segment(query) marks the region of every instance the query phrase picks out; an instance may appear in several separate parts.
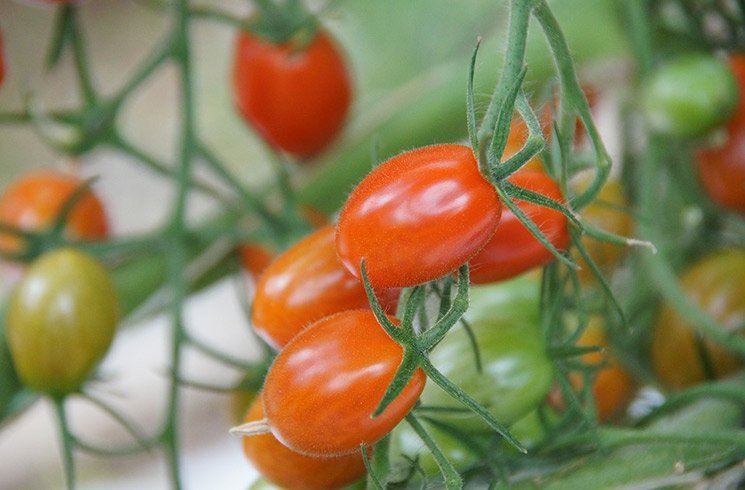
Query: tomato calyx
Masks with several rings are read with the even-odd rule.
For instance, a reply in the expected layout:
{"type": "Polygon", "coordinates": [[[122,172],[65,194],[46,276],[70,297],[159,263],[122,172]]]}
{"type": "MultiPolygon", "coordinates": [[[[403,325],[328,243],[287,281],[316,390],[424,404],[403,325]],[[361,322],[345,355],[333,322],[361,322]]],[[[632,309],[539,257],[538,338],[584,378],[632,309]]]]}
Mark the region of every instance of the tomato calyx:
{"type": "Polygon", "coordinates": [[[373,313],[381,326],[391,338],[404,348],[403,359],[386,392],[375,411],[373,417],[383,412],[402,390],[417,368],[421,368],[428,377],[454,398],[478,415],[494,430],[520,451],[525,452],[525,448],[513,437],[505,426],[499,422],[481,405],[443,375],[429,360],[427,355],[445,336],[452,327],[458,323],[468,307],[469,276],[468,265],[462,265],[458,271],[457,291],[454,298],[450,299],[451,279],[447,280],[441,296],[440,312],[434,325],[417,336],[413,324],[415,315],[423,305],[425,299],[426,285],[416,286],[407,291],[400,328],[389,320],[377,298],[368,277],[363,258],[360,267],[362,279],[373,313]]]}
{"type": "Polygon", "coordinates": [[[258,1],[259,14],[247,22],[246,31],[274,44],[282,44],[290,42],[293,46],[293,50],[302,51],[313,39],[317,31],[317,21],[313,15],[308,12],[301,2],[297,1],[284,2],[280,5],[272,1],[258,1]]]}

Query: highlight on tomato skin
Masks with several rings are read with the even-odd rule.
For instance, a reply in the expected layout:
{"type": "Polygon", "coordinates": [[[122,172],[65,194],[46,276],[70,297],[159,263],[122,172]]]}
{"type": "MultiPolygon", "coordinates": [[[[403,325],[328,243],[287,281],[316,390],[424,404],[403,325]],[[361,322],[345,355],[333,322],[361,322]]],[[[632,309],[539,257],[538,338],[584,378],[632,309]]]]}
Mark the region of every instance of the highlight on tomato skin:
{"type": "MultiPolygon", "coordinates": [[[[741,368],[743,364],[742,358],[714,341],[702,337],[688,319],[684,318],[670,304],[664,303],[661,307],[653,329],[650,358],[653,371],[664,386],[675,391],[712,379],[720,378],[741,368]]],[[[679,277],[680,287],[689,299],[730,332],[741,328],[745,315],[745,249],[729,249],[710,254],[693,263],[679,277]]]]}
{"type": "MultiPolygon", "coordinates": [[[[253,466],[258,470],[265,479],[284,488],[299,490],[323,490],[340,488],[361,478],[367,472],[360,452],[343,456],[318,458],[306,456],[293,451],[279,442],[271,433],[257,435],[245,436],[242,439],[244,453],[253,466]]],[[[245,416],[245,423],[262,420],[264,413],[261,394],[254,399],[245,416]]]]}
{"type": "Polygon", "coordinates": [[[417,369],[402,391],[380,415],[372,416],[394,376],[403,356],[403,348],[388,336],[370,310],[352,310],[326,317],[301,332],[278,354],[266,377],[263,396],[265,415],[273,435],[286,446],[299,453],[319,457],[344,455],[359,451],[360,445],[371,445],[386,435],[402,420],[415,404],[425,386],[426,376],[421,369],[417,369]]]}
{"type": "MultiPolygon", "coordinates": [[[[256,286],[252,309],[252,324],[255,331],[272,346],[278,349],[284,346],[303,329],[318,320],[337,312],[370,307],[363,284],[345,269],[337,257],[334,242],[335,229],[333,225],[328,225],[301,240],[281,255],[265,269],[256,286]]],[[[384,289],[378,292],[379,300],[386,310],[394,310],[400,290],[384,289]]]]}
{"type": "Polygon", "coordinates": [[[730,55],[729,65],[736,78],[740,98],[735,110],[724,126],[724,141],[717,146],[700,148],[695,154],[696,170],[703,190],[713,202],[722,207],[740,213],[745,213],[745,54],[730,55]]]}
{"type": "MultiPolygon", "coordinates": [[[[45,170],[30,173],[18,179],[8,187],[0,197],[0,223],[12,225],[28,231],[39,231],[51,224],[58,215],[66,202],[84,182],[76,177],[52,171],[45,170]]],[[[102,240],[108,237],[109,230],[108,219],[103,204],[92,191],[87,190],[77,202],[67,217],[64,232],[68,238],[82,240],[102,240]]],[[[0,250],[10,253],[18,252],[23,245],[19,238],[6,233],[0,233],[0,250]]]]}
{"type": "Polygon", "coordinates": [[[402,153],[382,163],[366,176],[351,193],[342,209],[337,228],[336,247],[340,260],[355,277],[361,277],[360,264],[364,258],[370,283],[377,287],[400,287],[411,286],[439,278],[453,271],[473,257],[493,235],[499,223],[502,207],[494,188],[480,173],[471,148],[455,144],[439,144],[420,148],[402,153]]]}
{"type": "MultiPolygon", "coordinates": [[[[511,278],[536,267],[543,265],[554,259],[553,254],[539,242],[509,209],[505,209],[496,232],[486,244],[469,262],[471,283],[476,284],[485,284],[511,278]]],[[[565,249],[569,243],[569,236],[567,219],[562,213],[530,202],[515,200],[515,204],[530,217],[558,250],[565,249]]],[[[544,172],[527,169],[522,169],[507,179],[514,185],[533,191],[560,202],[564,201],[559,186],[544,172]]]]}
{"type": "Polygon", "coordinates": [[[240,31],[236,41],[234,57],[233,86],[236,106],[245,120],[273,147],[304,160],[316,156],[331,144],[343,127],[351,104],[352,84],[345,59],[330,36],[322,28],[318,28],[313,39],[306,45],[300,46],[293,40],[277,45],[252,34],[240,31]]]}

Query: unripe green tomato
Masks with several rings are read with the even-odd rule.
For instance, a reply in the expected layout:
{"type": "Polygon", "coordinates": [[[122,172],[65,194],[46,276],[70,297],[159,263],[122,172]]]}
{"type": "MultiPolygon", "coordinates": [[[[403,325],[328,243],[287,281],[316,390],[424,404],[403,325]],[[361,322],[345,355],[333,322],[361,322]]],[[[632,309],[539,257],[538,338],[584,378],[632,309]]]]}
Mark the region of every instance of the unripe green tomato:
{"type": "MultiPolygon", "coordinates": [[[[413,460],[417,461],[418,465],[427,476],[432,476],[440,473],[436,460],[424,443],[408,423],[401,423],[391,434],[390,453],[391,471],[393,475],[408,475],[413,460]]],[[[455,436],[426,424],[427,430],[444,455],[457,470],[461,472],[472,467],[482,459],[475,448],[455,436]]],[[[478,434],[475,439],[483,443],[487,441],[480,441],[478,434]]]]}
{"type": "Polygon", "coordinates": [[[643,86],[642,93],[643,111],[650,129],[659,134],[675,137],[691,137],[700,135],[726,121],[736,106],[738,99],[738,88],[734,76],[726,62],[709,54],[699,53],[687,53],[670,60],[653,73],[643,86]]]}
{"type": "MultiPolygon", "coordinates": [[[[554,377],[553,366],[546,352],[545,341],[539,327],[539,286],[531,278],[494,285],[472,288],[473,313],[467,317],[479,347],[483,371],[478,372],[472,347],[466,332],[461,326],[455,327],[431,353],[430,360],[438,370],[480,403],[501,423],[508,425],[525,415],[539,404],[550,390],[554,377]]],[[[456,426],[459,430],[472,432],[490,431],[485,423],[476,415],[469,411],[463,410],[463,406],[434,383],[428,383],[421,397],[422,405],[455,408],[452,412],[438,413],[438,419],[456,426]]]]}
{"type": "Polygon", "coordinates": [[[62,249],[47,253],[33,263],[11,296],[7,321],[7,337],[13,361],[21,381],[29,388],[55,396],[60,396],[77,390],[110,346],[118,319],[118,303],[116,290],[108,271],[92,257],[73,249],[62,249]]]}

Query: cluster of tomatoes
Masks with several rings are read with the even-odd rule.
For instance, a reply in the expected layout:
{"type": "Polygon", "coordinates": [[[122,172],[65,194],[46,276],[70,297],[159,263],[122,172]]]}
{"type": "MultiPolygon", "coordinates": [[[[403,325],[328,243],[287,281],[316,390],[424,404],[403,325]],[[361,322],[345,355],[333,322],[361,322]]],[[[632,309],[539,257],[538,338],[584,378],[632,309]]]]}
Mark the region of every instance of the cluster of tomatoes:
{"type": "MultiPolygon", "coordinates": [[[[241,246],[245,266],[257,275],[250,324],[277,354],[240,428],[245,455],[267,480],[287,488],[337,488],[360,479],[367,471],[376,443],[390,436],[393,454],[419,454],[423,438],[415,421],[410,429],[401,423],[416,408],[437,410],[434,440],[458,470],[483,460],[490,447],[484,440],[497,421],[509,427],[525,446],[535,442],[547,421],[536,407],[549,405],[554,414],[564,410],[571,392],[591,391],[595,418],[602,423],[617,419],[636,392],[638,383],[606,339],[605,319],[593,310],[573,341],[582,365],[591,367],[591,379],[582,370],[567,373],[568,389],[560,389],[541,319],[541,285],[529,272],[551,262],[555,257],[499,198],[492,176],[484,176],[475,149],[461,144],[438,144],[405,151],[377,165],[349,195],[334,225],[312,218],[318,228],[277,256],[256,243],[241,246]],[[462,435],[475,444],[465,448],[462,435]]],[[[37,172],[17,180],[0,195],[0,253],[11,260],[33,260],[9,298],[6,321],[8,345],[16,373],[24,386],[57,399],[80,390],[111,343],[120,314],[116,288],[107,269],[92,256],[64,244],[107,240],[108,226],[105,210],[87,182],[59,172],[37,172]]],[[[240,32],[235,47],[233,83],[237,109],[268,145],[303,164],[330,148],[343,127],[352,99],[351,81],[343,55],[328,34],[313,22],[275,39],[258,20],[252,33],[240,32]]],[[[710,55],[687,55],[666,63],[646,81],[640,107],[650,130],[668,138],[696,142],[695,169],[709,202],[735,213],[745,213],[745,60],[733,54],[728,64],[710,55]]],[[[700,335],[674,307],[663,303],[650,336],[650,366],[662,386],[674,390],[726,375],[742,367],[742,358],[700,335]]],[[[729,249],[704,256],[680,275],[680,287],[699,308],[732,332],[741,327],[745,306],[745,250],[729,249]]],[[[598,200],[582,211],[581,221],[627,237],[633,226],[628,214],[612,209],[628,207],[619,181],[610,181],[599,191],[598,200]]],[[[571,256],[570,223],[561,211],[515,198],[514,203],[561,254],[571,256]]],[[[560,187],[535,157],[507,179],[511,185],[561,204],[568,203],[560,187]]],[[[623,251],[619,246],[582,239],[599,269],[612,275],[623,251]]],[[[505,157],[518,152],[525,127],[516,119],[508,138],[505,157]]],[[[427,473],[443,469],[441,460],[424,455],[415,463],[427,473]]],[[[583,287],[598,288],[585,266],[577,276],[583,287]]],[[[0,84],[5,75],[0,37],[0,84]]]]}

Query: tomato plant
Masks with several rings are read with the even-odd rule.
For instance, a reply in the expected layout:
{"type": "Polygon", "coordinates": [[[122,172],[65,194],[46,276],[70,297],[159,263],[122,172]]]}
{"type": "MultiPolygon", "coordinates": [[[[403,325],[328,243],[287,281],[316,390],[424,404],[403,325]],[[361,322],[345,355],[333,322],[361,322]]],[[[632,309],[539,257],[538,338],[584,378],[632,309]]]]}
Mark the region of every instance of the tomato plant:
{"type": "MultiPolygon", "coordinates": [[[[619,236],[629,236],[633,230],[633,221],[627,209],[629,205],[618,180],[610,180],[601,188],[596,200],[582,210],[581,215],[583,222],[607,231],[619,236]]],[[[582,242],[595,263],[601,271],[605,272],[610,270],[620,262],[626,250],[624,246],[595,239],[586,235],[582,237],[582,242]]],[[[589,266],[585,265],[578,271],[579,278],[586,282],[593,280],[594,276],[589,266]]],[[[581,260],[580,256],[575,259],[581,260]]]]}
{"type": "MultiPolygon", "coordinates": [[[[80,180],[72,176],[49,171],[39,171],[28,174],[11,184],[0,197],[0,223],[8,224],[30,231],[40,231],[45,227],[51,225],[58,216],[65,204],[84,183],[80,180]]],[[[64,232],[68,238],[83,240],[97,240],[106,238],[108,234],[108,222],[104,207],[98,197],[91,191],[85,190],[73,206],[65,220],[64,232]]],[[[0,233],[0,250],[7,252],[18,252],[22,246],[19,239],[6,233],[0,233]]]]}
{"type": "MultiPolygon", "coordinates": [[[[362,477],[367,472],[360,452],[343,456],[322,458],[305,456],[289,449],[278,441],[272,434],[263,434],[243,437],[243,449],[246,456],[253,466],[262,474],[265,479],[282,487],[301,490],[322,490],[340,488],[362,477]]],[[[264,411],[260,394],[250,406],[245,416],[245,423],[263,419],[264,411]]]]}
{"type": "Polygon", "coordinates": [[[588,353],[582,356],[583,362],[598,368],[592,380],[592,390],[595,407],[599,421],[604,422],[610,420],[626,408],[636,392],[637,384],[633,377],[629,372],[619,361],[616,355],[611,349],[607,340],[602,320],[598,317],[592,317],[587,327],[576,344],[581,347],[602,347],[601,351],[588,353]]]}
{"type": "MultiPolygon", "coordinates": [[[[252,325],[256,332],[273,347],[280,349],[304,328],[322,318],[337,312],[368,307],[368,299],[362,283],[345,269],[337,258],[334,243],[335,227],[329,225],[304,238],[280,256],[265,270],[257,284],[252,307],[252,325]]],[[[396,304],[398,289],[380,291],[381,302],[390,308],[396,304]]]]}
{"type": "Polygon", "coordinates": [[[696,165],[699,179],[705,192],[712,201],[725,208],[741,213],[745,213],[745,94],[745,55],[731,55],[730,60],[730,66],[737,80],[740,96],[740,101],[734,113],[727,122],[724,128],[724,141],[718,145],[702,148],[696,154],[696,165]]]}
{"type": "Polygon", "coordinates": [[[311,40],[293,39],[283,44],[275,44],[256,35],[245,32],[239,34],[236,43],[234,58],[233,85],[236,104],[241,114],[271,146],[302,159],[313,157],[325,149],[334,139],[343,126],[351,101],[351,82],[347,69],[347,63],[331,38],[323,29],[318,28],[311,40]]]}
{"type": "Polygon", "coordinates": [[[79,389],[95,365],[107,351],[114,334],[118,318],[118,304],[117,293],[109,273],[94,259],[74,249],[61,249],[44,254],[32,264],[12,295],[9,306],[7,324],[7,337],[13,361],[20,378],[25,385],[35,390],[54,395],[63,395],[79,389]]]}
{"type": "MultiPolygon", "coordinates": [[[[427,477],[439,474],[439,468],[435,459],[427,448],[425,444],[413,429],[407,424],[401,424],[395,428],[391,435],[390,455],[391,459],[391,471],[393,475],[410,473],[414,461],[427,477]]],[[[482,456],[478,449],[444,430],[435,428],[430,433],[440,449],[458,471],[464,471],[478,464],[482,456]]],[[[483,444],[482,438],[473,436],[483,444]]]]}
{"type": "MultiPolygon", "coordinates": [[[[553,382],[553,365],[547,354],[545,342],[539,327],[539,292],[537,283],[529,278],[505,283],[471,288],[472,301],[478,314],[467,313],[466,318],[477,343],[481,370],[479,371],[475,353],[469,337],[462,327],[455,328],[430,354],[430,360],[443,374],[482,404],[502,423],[509,425],[533,409],[544,399],[553,382]]],[[[475,432],[488,430],[483,422],[471,412],[456,411],[442,415],[439,419],[451,423],[461,430],[475,432]]],[[[421,400],[424,405],[458,408],[458,403],[436,386],[429,383],[422,394],[421,400]]]]}
{"type": "Polygon", "coordinates": [[[265,414],[274,436],[289,448],[304,454],[319,456],[348,454],[359,450],[361,444],[370,445],[389,433],[410,410],[424,387],[426,378],[422,370],[417,370],[399,396],[377,417],[372,415],[387,389],[403,357],[403,349],[386,334],[371,311],[353,310],[336,314],[320,320],[297,335],[278,355],[267,374],[263,395],[265,414]]]}
{"type": "MultiPolygon", "coordinates": [[[[633,376],[619,361],[608,342],[601,317],[593,316],[577,342],[578,347],[598,348],[600,350],[582,355],[582,361],[595,370],[589,378],[577,371],[569,372],[569,380],[576,393],[581,391],[586,379],[590,381],[595,411],[598,419],[602,423],[607,422],[619,416],[632,400],[636,392],[637,384],[633,376]]],[[[565,404],[561,390],[557,387],[549,394],[549,403],[558,410],[564,409],[565,404]]]]}
{"type": "Polygon", "coordinates": [[[656,70],[646,82],[642,96],[644,109],[648,125],[653,131],[675,137],[689,137],[699,135],[713,128],[727,119],[737,105],[738,95],[737,85],[732,73],[725,62],[710,54],[700,53],[686,53],[672,58],[656,70]]]}
{"type": "MultiPolygon", "coordinates": [[[[539,242],[511,211],[507,210],[503,214],[499,226],[494,234],[481,251],[470,260],[471,280],[473,284],[483,284],[507,279],[549,262],[555,256],[539,242]]],[[[515,202],[524,213],[529,216],[557,249],[564,249],[570,243],[566,216],[557,211],[525,201],[515,202]]],[[[563,201],[563,197],[558,186],[549,176],[542,172],[523,168],[508,179],[512,184],[538,193],[557,201],[563,201]]]]}
{"type": "MultiPolygon", "coordinates": [[[[681,389],[711,379],[721,377],[742,367],[742,358],[729,351],[711,340],[703,338],[694,328],[688,320],[682,316],[669,304],[663,304],[656,321],[651,344],[651,365],[663,385],[672,389],[681,389]]],[[[741,327],[745,310],[745,250],[733,249],[718,252],[705,257],[690,266],[680,275],[680,286],[690,300],[726,328],[734,332],[741,327]]]]}
{"type": "Polygon", "coordinates": [[[364,259],[370,282],[377,287],[399,287],[413,285],[432,280],[451,272],[478,252],[494,233],[500,218],[501,206],[494,188],[480,173],[471,149],[461,145],[434,145],[402,153],[383,163],[371,172],[351,193],[341,212],[337,229],[336,247],[340,260],[356,277],[360,277],[360,262],[364,259]]]}

